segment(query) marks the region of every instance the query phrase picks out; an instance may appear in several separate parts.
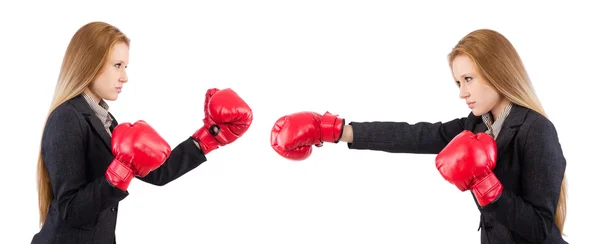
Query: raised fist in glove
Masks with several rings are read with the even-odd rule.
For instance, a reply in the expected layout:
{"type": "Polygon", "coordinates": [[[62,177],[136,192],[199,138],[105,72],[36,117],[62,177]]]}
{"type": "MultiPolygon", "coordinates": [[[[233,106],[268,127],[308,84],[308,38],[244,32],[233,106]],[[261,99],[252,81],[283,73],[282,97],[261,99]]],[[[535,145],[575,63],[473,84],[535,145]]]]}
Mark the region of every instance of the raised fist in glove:
{"type": "Polygon", "coordinates": [[[170,155],[171,149],[168,143],[149,125],[145,121],[141,120],[133,124],[129,123],[123,123],[118,125],[112,132],[112,150],[114,157],[105,174],[106,179],[113,185],[125,192],[134,176],[144,177],[148,174],[162,165],[170,155]]]}
{"type": "Polygon", "coordinates": [[[337,143],[341,138],[345,122],[344,119],[327,112],[323,116],[314,112],[300,112],[284,116],[278,119],[274,125],[271,132],[271,146],[278,154],[288,159],[295,160],[303,160],[309,157],[312,152],[312,145],[319,147],[323,145],[323,142],[337,143]]]}
{"type": "Polygon", "coordinates": [[[485,206],[497,200],[503,191],[503,186],[493,172],[496,165],[497,150],[496,143],[492,137],[484,133],[475,134],[470,131],[465,130],[455,137],[449,143],[436,157],[436,167],[443,177],[462,191],[471,190],[474,194],[480,206],[485,206]]]}
{"type": "Polygon", "coordinates": [[[212,88],[207,90],[205,97],[204,109],[205,117],[203,120],[204,126],[195,132],[192,136],[199,144],[205,154],[219,147],[232,143],[244,134],[249,128],[253,120],[253,115],[252,110],[238,94],[231,89],[226,89],[220,90],[216,88],[212,88]]]}

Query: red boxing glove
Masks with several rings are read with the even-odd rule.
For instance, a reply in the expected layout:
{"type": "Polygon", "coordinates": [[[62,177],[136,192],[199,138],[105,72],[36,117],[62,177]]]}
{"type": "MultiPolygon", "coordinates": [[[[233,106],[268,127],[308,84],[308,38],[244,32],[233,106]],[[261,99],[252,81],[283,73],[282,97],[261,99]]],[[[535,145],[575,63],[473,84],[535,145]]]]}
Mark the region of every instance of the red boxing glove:
{"type": "Polygon", "coordinates": [[[300,112],[281,117],[277,120],[272,129],[271,134],[271,146],[278,154],[288,159],[295,160],[303,160],[309,157],[312,152],[312,146],[314,145],[318,147],[322,146],[324,142],[336,143],[340,140],[345,122],[344,119],[327,112],[323,115],[312,112],[300,112]]]}
{"type": "Polygon", "coordinates": [[[252,110],[244,100],[235,92],[230,88],[221,90],[213,88],[207,90],[205,97],[205,102],[204,107],[205,117],[203,120],[204,126],[195,132],[192,136],[200,145],[205,155],[217,148],[231,143],[235,141],[245,133],[249,128],[253,120],[253,114],[252,110]]]}
{"type": "Polygon", "coordinates": [[[449,143],[436,157],[436,167],[443,177],[462,191],[471,190],[474,194],[478,202],[481,207],[488,205],[498,199],[503,190],[503,186],[493,172],[496,165],[497,150],[496,143],[492,137],[484,133],[479,133],[476,135],[469,131],[465,130],[455,137],[449,143]]]}
{"type": "Polygon", "coordinates": [[[145,121],[141,120],[133,124],[129,123],[123,123],[118,125],[112,132],[112,150],[114,157],[105,174],[106,179],[113,185],[125,192],[134,176],[144,177],[148,174],[162,165],[170,155],[171,149],[168,143],[149,125],[145,121]]]}

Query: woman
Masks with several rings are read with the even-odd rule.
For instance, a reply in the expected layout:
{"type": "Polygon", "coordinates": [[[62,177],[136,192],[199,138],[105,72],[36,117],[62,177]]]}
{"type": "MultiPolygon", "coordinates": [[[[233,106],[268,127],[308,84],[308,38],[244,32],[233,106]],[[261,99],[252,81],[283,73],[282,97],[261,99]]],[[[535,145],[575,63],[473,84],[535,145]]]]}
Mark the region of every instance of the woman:
{"type": "Polygon", "coordinates": [[[119,202],[129,195],[127,188],[134,177],[151,184],[162,186],[185,174],[207,160],[205,156],[213,150],[233,142],[247,131],[252,121],[252,109],[231,89],[209,89],[205,95],[203,126],[172,150],[166,142],[144,121],[119,124],[109,111],[105,100],[115,101],[128,79],[125,70],[128,64],[130,40],[117,28],[102,22],[91,22],[80,28],[73,36],[66,50],[53,99],[43,133],[38,164],[38,188],[41,231],[32,238],[32,243],[116,243],[115,230],[119,202]]]}
{"type": "Polygon", "coordinates": [[[467,116],[444,123],[440,122],[434,123],[423,122],[412,124],[401,122],[353,122],[346,125],[344,119],[327,112],[323,115],[312,112],[300,112],[281,117],[272,128],[271,143],[276,152],[289,159],[302,160],[309,156],[313,145],[322,146],[323,142],[336,143],[340,141],[347,142],[350,149],[363,149],[400,153],[438,154],[436,163],[443,177],[453,183],[461,190],[471,190],[481,213],[480,227],[482,243],[566,243],[561,236],[566,215],[566,188],[563,180],[566,165],[555,127],[547,118],[537,97],[519,55],[510,42],[501,34],[492,30],[482,29],[471,32],[462,38],[449,54],[448,59],[461,99],[465,100],[472,112],[467,116]],[[489,184],[483,193],[473,185],[465,185],[464,182],[484,182],[479,179],[468,178],[463,182],[457,180],[460,163],[467,170],[475,171],[488,167],[494,170],[480,172],[489,184]],[[492,139],[481,143],[482,147],[468,145],[475,138],[487,139],[481,132],[487,133],[492,139]],[[490,160],[479,162],[475,160],[475,153],[488,153],[490,160]]]}

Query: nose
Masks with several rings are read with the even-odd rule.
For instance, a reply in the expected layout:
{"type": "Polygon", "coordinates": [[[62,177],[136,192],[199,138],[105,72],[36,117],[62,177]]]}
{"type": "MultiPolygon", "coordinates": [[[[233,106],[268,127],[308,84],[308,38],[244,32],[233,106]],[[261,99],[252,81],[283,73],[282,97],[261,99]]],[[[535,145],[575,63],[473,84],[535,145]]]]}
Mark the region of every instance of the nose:
{"type": "Polygon", "coordinates": [[[470,95],[470,94],[467,90],[466,86],[462,85],[461,85],[459,89],[459,96],[461,99],[465,99],[469,97],[470,95]]]}
{"type": "Polygon", "coordinates": [[[127,74],[125,69],[124,68],[121,72],[119,79],[119,82],[125,83],[129,81],[128,80],[127,74]]]}

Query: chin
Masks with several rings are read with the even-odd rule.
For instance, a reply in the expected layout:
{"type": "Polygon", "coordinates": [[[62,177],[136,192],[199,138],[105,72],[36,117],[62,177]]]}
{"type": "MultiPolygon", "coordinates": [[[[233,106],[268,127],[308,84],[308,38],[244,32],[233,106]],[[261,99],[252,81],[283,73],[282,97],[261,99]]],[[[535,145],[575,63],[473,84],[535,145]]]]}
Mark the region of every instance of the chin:
{"type": "Polygon", "coordinates": [[[484,113],[485,115],[485,113],[477,109],[473,109],[472,111],[473,115],[478,116],[482,116],[484,113]]]}
{"type": "Polygon", "coordinates": [[[108,96],[102,99],[109,101],[116,101],[118,99],[118,95],[111,95],[113,96],[108,96]]]}

